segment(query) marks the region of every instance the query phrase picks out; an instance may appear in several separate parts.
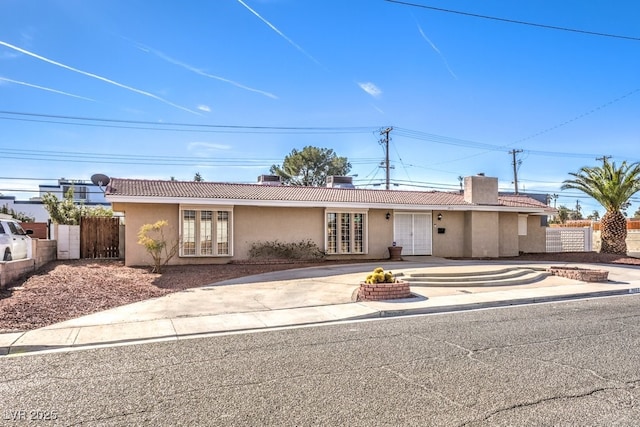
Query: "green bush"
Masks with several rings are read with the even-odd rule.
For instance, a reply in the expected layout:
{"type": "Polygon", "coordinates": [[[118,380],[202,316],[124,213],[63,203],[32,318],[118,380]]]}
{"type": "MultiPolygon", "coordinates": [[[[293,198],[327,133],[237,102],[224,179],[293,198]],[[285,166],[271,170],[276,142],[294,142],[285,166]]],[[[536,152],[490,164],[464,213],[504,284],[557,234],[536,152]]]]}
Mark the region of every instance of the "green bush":
{"type": "Polygon", "coordinates": [[[303,260],[318,260],[322,259],[326,256],[315,243],[310,240],[286,243],[275,241],[256,242],[252,243],[249,253],[249,257],[253,259],[280,259],[303,260]]]}

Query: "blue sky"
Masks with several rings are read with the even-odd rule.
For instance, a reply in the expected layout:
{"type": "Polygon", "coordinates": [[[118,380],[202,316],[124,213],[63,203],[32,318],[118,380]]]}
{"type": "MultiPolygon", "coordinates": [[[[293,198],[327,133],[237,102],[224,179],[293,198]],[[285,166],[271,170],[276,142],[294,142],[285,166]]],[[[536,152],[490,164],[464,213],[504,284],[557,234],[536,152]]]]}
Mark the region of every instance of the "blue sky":
{"type": "MultiPolygon", "coordinates": [[[[459,188],[458,177],[482,172],[499,178],[500,190],[513,191],[513,150],[517,150],[519,191],[558,194],[556,204],[574,208],[578,199],[584,215],[603,208],[580,192],[559,190],[562,182],[581,167],[598,165],[597,157],[612,156],[611,161],[640,161],[640,27],[640,3],[635,1],[579,0],[483,0],[414,0],[412,5],[380,0],[236,0],[155,2],[136,0],[2,0],[0,12],[0,193],[23,199],[33,196],[39,183],[52,184],[59,177],[88,180],[95,172],[123,178],[192,179],[197,171],[208,181],[254,182],[293,150],[309,145],[330,148],[351,161],[356,185],[382,189],[385,175],[380,130],[392,126],[390,150],[392,188],[452,190],[459,188]],[[568,31],[461,14],[452,11],[575,30],[568,31]]],[[[630,216],[640,206],[640,195],[634,196],[630,216]]]]}

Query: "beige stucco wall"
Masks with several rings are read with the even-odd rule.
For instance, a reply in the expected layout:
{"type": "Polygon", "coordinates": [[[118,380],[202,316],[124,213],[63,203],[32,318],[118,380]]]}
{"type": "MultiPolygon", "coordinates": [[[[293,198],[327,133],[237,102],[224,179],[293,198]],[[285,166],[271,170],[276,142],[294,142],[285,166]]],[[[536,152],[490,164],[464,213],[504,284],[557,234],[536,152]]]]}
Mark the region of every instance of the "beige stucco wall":
{"type": "Polygon", "coordinates": [[[469,212],[465,213],[465,231],[464,256],[477,258],[488,257],[499,257],[499,216],[498,212],[477,212],[469,212]]]}
{"type": "MultiPolygon", "coordinates": [[[[113,211],[123,212],[125,216],[125,265],[132,266],[152,265],[152,260],[143,247],[137,243],[137,235],[138,231],[143,225],[155,223],[160,220],[167,220],[169,225],[165,228],[164,233],[167,242],[176,242],[179,235],[179,210],[178,205],[129,203],[125,204],[117,203],[113,203],[113,211]]],[[[180,263],[176,256],[169,264],[175,264],[180,263]]]]}
{"type": "Polygon", "coordinates": [[[290,243],[311,240],[320,248],[324,249],[324,208],[286,208],[237,206],[234,209],[233,222],[234,259],[248,259],[250,247],[253,243],[277,240],[282,243],[290,243]]]}
{"type": "Polygon", "coordinates": [[[369,228],[368,238],[369,238],[369,252],[365,259],[385,259],[389,257],[388,247],[393,245],[393,211],[389,210],[371,209],[368,214],[369,228]],[[386,214],[388,212],[392,215],[388,221],[386,218],[386,214]]]}
{"type": "Polygon", "coordinates": [[[542,217],[535,215],[529,215],[527,219],[527,236],[518,236],[519,240],[519,252],[528,253],[542,253],[546,252],[546,226],[542,226],[541,223],[542,217]]]}
{"type": "MultiPolygon", "coordinates": [[[[545,227],[540,226],[540,216],[528,216],[527,236],[518,236],[518,213],[432,211],[432,255],[442,257],[482,257],[515,256],[520,252],[544,252],[546,247],[545,227]],[[445,228],[445,234],[437,234],[437,228],[445,228]],[[438,221],[437,214],[442,212],[442,220],[438,221]]],[[[244,260],[249,258],[249,250],[253,242],[277,240],[286,243],[310,240],[316,243],[321,250],[325,250],[325,208],[307,208],[234,206],[232,220],[232,239],[233,257],[175,257],[169,264],[204,264],[227,263],[233,260],[244,260]]],[[[161,220],[168,220],[169,226],[164,230],[168,242],[177,241],[179,234],[179,204],[162,204],[114,203],[113,209],[124,213],[126,224],[124,243],[125,248],[124,255],[126,265],[151,265],[151,259],[142,246],[137,243],[137,233],[141,226],[161,220]]],[[[327,259],[355,258],[366,259],[385,259],[389,257],[388,248],[393,243],[393,211],[384,209],[372,209],[367,212],[367,229],[366,233],[368,252],[363,254],[329,255],[327,259]],[[388,212],[392,215],[388,221],[385,216],[388,212]]]]}
{"type": "Polygon", "coordinates": [[[499,256],[504,257],[517,256],[519,252],[518,225],[519,217],[518,213],[499,213],[499,256]]]}
{"type": "Polygon", "coordinates": [[[464,198],[466,202],[483,205],[496,205],[498,202],[498,180],[494,177],[489,177],[478,175],[473,176],[464,177],[464,198]]]}
{"type": "MultiPolygon", "coordinates": [[[[252,243],[260,241],[272,241],[277,240],[283,243],[297,242],[309,239],[316,243],[321,249],[325,251],[324,208],[290,208],[235,206],[233,210],[232,223],[232,237],[233,257],[175,257],[170,261],[170,265],[227,263],[233,260],[244,260],[249,258],[248,254],[252,243]]],[[[179,205],[127,203],[113,203],[113,209],[124,213],[126,222],[124,244],[125,264],[131,266],[150,265],[152,260],[143,247],[137,243],[137,233],[141,226],[161,220],[168,220],[169,226],[164,230],[167,242],[177,241],[179,234],[179,205]]],[[[328,259],[352,258],[373,259],[384,259],[389,257],[388,248],[393,240],[393,219],[386,220],[385,216],[388,210],[368,210],[368,254],[332,255],[328,259]]]]}
{"type": "MultiPolygon", "coordinates": [[[[234,210],[234,259],[248,259],[251,244],[260,241],[270,241],[277,240],[284,243],[297,242],[309,239],[316,243],[321,250],[325,251],[325,208],[292,208],[258,207],[236,206],[234,210]]],[[[389,258],[388,248],[391,244],[393,231],[393,221],[385,218],[387,210],[369,210],[367,214],[368,220],[368,233],[364,233],[368,240],[368,254],[329,255],[327,259],[353,258],[372,259],[389,258]]]]}
{"type": "Polygon", "coordinates": [[[464,257],[465,224],[465,212],[460,212],[444,211],[434,210],[432,217],[433,221],[432,236],[432,255],[439,257],[464,257]],[[438,234],[438,228],[445,228],[444,234],[438,234]],[[442,220],[437,219],[438,214],[442,214],[442,220]]]}

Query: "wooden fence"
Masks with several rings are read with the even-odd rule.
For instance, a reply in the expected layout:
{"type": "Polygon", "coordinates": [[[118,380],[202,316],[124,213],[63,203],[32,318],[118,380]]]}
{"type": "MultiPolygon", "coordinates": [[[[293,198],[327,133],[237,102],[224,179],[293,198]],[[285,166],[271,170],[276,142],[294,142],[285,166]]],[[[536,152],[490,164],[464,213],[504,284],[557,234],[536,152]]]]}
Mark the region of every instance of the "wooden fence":
{"type": "Polygon", "coordinates": [[[81,258],[120,258],[119,247],[119,218],[99,217],[83,217],[80,224],[80,254],[81,258]]]}

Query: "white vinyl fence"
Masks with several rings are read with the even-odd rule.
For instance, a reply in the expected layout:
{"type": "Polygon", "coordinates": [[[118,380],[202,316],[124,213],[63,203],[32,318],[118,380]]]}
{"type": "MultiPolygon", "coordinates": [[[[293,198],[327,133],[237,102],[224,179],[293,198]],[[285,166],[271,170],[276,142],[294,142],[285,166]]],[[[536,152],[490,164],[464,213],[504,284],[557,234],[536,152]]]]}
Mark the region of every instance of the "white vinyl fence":
{"type": "Polygon", "coordinates": [[[592,227],[569,228],[565,227],[559,228],[551,227],[547,227],[546,232],[546,252],[588,252],[593,250],[593,232],[592,227]]]}

